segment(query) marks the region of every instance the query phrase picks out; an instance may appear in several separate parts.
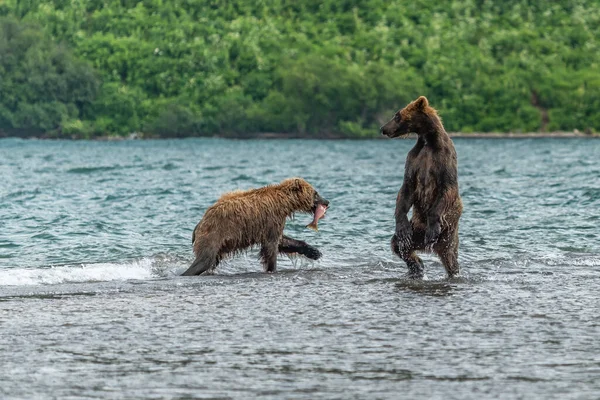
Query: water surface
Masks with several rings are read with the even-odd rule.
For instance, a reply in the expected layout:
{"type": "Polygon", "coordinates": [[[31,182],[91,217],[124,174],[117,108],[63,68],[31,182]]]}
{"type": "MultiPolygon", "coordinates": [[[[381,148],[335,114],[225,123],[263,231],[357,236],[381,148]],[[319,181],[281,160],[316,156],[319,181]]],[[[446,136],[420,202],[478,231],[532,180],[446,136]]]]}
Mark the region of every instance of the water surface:
{"type": "Polygon", "coordinates": [[[460,227],[462,277],[448,282],[437,258],[425,254],[427,280],[417,282],[405,279],[405,267],[389,250],[396,194],[401,184],[405,157],[414,140],[346,141],[234,141],[215,139],[194,139],[173,141],[71,142],[0,139],[0,388],[1,398],[212,398],[373,399],[418,398],[439,399],[524,398],[597,399],[600,392],[600,303],[598,299],[600,256],[600,142],[587,139],[457,139],[460,189],[465,208],[460,227]],[[287,224],[286,233],[317,245],[325,256],[317,262],[280,257],[278,274],[263,275],[255,251],[221,265],[214,277],[179,277],[193,259],[190,234],[206,208],[225,191],[259,186],[302,175],[332,204],[317,233],[304,228],[311,216],[299,214],[287,224]]]}

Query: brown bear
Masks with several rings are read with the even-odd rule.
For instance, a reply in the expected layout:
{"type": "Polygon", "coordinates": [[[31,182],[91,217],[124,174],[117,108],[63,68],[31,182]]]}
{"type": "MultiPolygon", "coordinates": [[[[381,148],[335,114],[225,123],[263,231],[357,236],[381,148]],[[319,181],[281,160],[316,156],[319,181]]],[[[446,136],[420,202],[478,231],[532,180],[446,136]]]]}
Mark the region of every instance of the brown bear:
{"type": "Polygon", "coordinates": [[[299,254],[315,260],[320,258],[321,254],[317,249],[302,241],[283,235],[284,226],[287,218],[298,212],[314,214],[313,221],[309,226],[315,229],[319,219],[323,217],[329,205],[308,182],[301,178],[289,178],[277,184],[255,189],[225,193],[217,202],[207,209],[203,217],[194,230],[192,237],[193,248],[196,258],[192,265],[182,274],[187,276],[199,275],[207,271],[213,271],[222,259],[253,246],[261,246],[260,256],[266,272],[276,272],[277,253],[299,254]]]}
{"type": "Polygon", "coordinates": [[[443,127],[442,122],[435,109],[430,107],[427,98],[421,96],[396,113],[390,121],[381,127],[381,134],[391,138],[406,136],[411,132],[417,134],[417,142],[407,155],[403,183],[397,196],[395,214],[396,228],[391,241],[392,251],[405,261],[408,267],[410,277],[422,278],[424,274],[424,264],[414,251],[433,251],[438,255],[446,270],[448,276],[453,277],[459,273],[458,254],[459,239],[458,234],[458,224],[463,208],[458,186],[457,157],[453,143],[443,127]],[[409,223],[407,215],[412,206],[412,217],[409,223]]]}

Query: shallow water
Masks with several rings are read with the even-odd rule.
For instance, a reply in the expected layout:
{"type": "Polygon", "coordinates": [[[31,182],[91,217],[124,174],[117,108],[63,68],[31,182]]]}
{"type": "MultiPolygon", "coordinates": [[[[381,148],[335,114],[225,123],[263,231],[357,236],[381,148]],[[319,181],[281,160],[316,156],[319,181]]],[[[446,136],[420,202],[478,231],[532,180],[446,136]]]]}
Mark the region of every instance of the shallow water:
{"type": "Polygon", "coordinates": [[[425,255],[427,280],[415,282],[404,278],[405,267],[389,250],[396,193],[401,183],[405,156],[414,141],[232,141],[215,139],[168,141],[74,142],[0,139],[0,390],[0,398],[277,398],[312,399],[318,398],[369,399],[418,398],[439,399],[524,398],[597,399],[600,392],[600,301],[598,297],[600,260],[600,141],[585,139],[456,139],[461,193],[465,207],[461,223],[461,278],[446,281],[442,265],[433,256],[425,255]],[[317,233],[304,228],[311,216],[299,215],[288,223],[286,232],[318,246],[325,256],[317,262],[280,257],[278,274],[263,275],[254,251],[220,266],[214,277],[179,277],[192,260],[190,233],[206,208],[224,191],[273,183],[290,176],[303,176],[332,204],[317,233]]]}

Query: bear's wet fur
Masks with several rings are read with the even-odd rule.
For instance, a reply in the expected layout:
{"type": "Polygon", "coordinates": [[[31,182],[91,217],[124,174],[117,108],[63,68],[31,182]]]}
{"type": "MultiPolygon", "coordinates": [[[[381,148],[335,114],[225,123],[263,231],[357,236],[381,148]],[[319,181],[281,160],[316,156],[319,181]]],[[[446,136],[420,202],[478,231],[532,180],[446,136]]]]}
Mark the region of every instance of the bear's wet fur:
{"type": "Polygon", "coordinates": [[[425,96],[421,96],[404,108],[398,111],[390,121],[381,127],[382,134],[391,138],[406,136],[410,133],[417,133],[417,142],[407,155],[403,182],[397,197],[395,213],[396,228],[391,241],[392,251],[407,263],[410,277],[421,278],[425,275],[423,261],[416,255],[416,251],[433,251],[438,255],[450,278],[459,274],[458,253],[459,240],[458,233],[459,220],[463,209],[458,186],[457,157],[453,142],[445,130],[436,110],[432,108],[425,96]],[[412,217],[409,222],[407,215],[412,206],[412,217]]]}
{"type": "Polygon", "coordinates": [[[285,221],[295,213],[314,213],[319,204],[328,207],[329,202],[321,197],[315,189],[308,182],[301,178],[289,178],[280,183],[246,191],[234,191],[223,194],[217,202],[208,208],[200,222],[196,225],[191,239],[196,259],[183,275],[199,275],[207,271],[212,272],[222,259],[254,246],[260,246],[260,257],[266,272],[276,272],[277,253],[299,254],[315,260],[321,257],[320,251],[302,241],[283,235],[285,221]]]}

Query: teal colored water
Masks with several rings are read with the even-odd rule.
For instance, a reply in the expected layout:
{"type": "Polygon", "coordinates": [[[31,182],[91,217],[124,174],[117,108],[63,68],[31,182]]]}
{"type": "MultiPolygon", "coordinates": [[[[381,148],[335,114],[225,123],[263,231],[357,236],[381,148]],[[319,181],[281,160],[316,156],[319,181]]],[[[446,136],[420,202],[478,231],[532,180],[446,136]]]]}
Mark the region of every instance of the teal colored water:
{"type": "Polygon", "coordinates": [[[405,278],[406,266],[389,251],[396,194],[401,184],[405,157],[414,140],[340,141],[237,141],[210,139],[167,141],[74,142],[4,139],[0,141],[0,335],[0,398],[345,398],[418,398],[439,399],[524,398],[597,399],[600,392],[600,303],[598,292],[600,285],[600,142],[592,139],[457,139],[460,189],[465,208],[460,227],[461,279],[448,281],[436,257],[425,254],[427,279],[418,283],[405,278]],[[317,262],[280,257],[278,274],[263,275],[255,250],[221,265],[213,277],[179,277],[193,259],[190,234],[206,208],[225,191],[262,186],[292,176],[303,176],[332,204],[317,233],[304,228],[312,217],[299,214],[287,224],[286,232],[319,248],[325,256],[317,262]]]}

